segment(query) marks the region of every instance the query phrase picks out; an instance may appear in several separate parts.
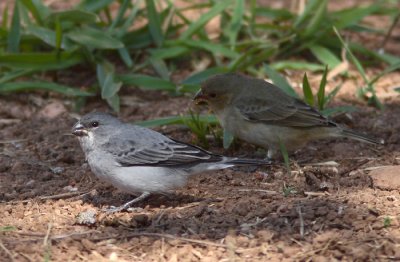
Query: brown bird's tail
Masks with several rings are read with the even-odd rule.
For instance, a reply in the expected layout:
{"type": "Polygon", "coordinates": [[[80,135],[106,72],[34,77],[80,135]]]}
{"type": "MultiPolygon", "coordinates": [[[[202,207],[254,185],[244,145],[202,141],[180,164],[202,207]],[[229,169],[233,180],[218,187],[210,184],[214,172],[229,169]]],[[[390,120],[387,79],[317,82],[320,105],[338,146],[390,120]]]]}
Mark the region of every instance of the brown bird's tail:
{"type": "Polygon", "coordinates": [[[382,145],[385,143],[383,139],[375,139],[371,137],[354,131],[349,129],[342,129],[340,135],[346,137],[360,141],[374,144],[378,144],[382,145]]]}

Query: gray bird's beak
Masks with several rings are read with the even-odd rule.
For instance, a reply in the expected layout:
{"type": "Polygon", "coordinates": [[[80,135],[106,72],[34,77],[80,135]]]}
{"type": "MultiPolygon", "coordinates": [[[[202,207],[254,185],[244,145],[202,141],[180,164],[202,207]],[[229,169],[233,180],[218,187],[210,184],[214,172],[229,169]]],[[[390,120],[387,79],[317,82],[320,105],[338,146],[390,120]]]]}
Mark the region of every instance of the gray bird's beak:
{"type": "Polygon", "coordinates": [[[193,99],[193,100],[196,104],[205,103],[207,102],[207,99],[206,94],[205,96],[201,89],[195,94],[195,95],[193,99]]]}
{"type": "Polygon", "coordinates": [[[78,122],[73,126],[72,130],[72,134],[76,136],[87,136],[88,134],[88,132],[80,122],[78,122]]]}

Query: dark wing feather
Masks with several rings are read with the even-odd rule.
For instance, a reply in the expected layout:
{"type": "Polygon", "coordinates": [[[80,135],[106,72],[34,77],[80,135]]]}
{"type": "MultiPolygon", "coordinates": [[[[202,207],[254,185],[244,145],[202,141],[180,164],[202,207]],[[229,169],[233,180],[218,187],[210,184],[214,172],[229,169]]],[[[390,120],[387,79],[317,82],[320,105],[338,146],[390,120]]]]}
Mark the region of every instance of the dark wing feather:
{"type": "Polygon", "coordinates": [[[108,152],[112,154],[115,160],[122,166],[150,166],[173,167],[190,167],[205,162],[217,162],[222,160],[222,156],[216,155],[206,151],[198,147],[188,144],[170,139],[155,143],[150,143],[146,146],[136,144],[132,141],[127,141],[116,138],[110,140],[107,144],[114,146],[110,146],[104,145],[108,152]]]}
{"type": "Polygon", "coordinates": [[[315,109],[306,104],[300,100],[292,98],[289,103],[282,103],[282,101],[276,101],[260,98],[251,98],[249,97],[236,102],[236,107],[243,116],[250,121],[259,122],[274,125],[293,127],[305,127],[328,126],[336,126],[336,124],[326,118],[315,109]]]}

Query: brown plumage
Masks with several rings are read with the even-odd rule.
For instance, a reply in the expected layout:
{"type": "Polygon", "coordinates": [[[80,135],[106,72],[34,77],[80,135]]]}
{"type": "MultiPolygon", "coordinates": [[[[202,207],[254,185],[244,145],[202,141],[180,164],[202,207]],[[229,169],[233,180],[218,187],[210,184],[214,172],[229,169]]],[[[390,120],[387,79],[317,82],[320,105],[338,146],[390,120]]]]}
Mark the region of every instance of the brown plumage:
{"type": "Polygon", "coordinates": [[[228,73],[211,77],[202,84],[201,89],[193,99],[198,102],[202,101],[206,102],[216,115],[224,129],[236,136],[248,142],[268,149],[268,157],[272,157],[280,145],[280,140],[289,149],[299,148],[311,140],[333,137],[346,137],[375,144],[383,144],[382,140],[377,140],[343,127],[323,116],[319,111],[300,100],[288,95],[276,86],[263,80],[234,73],[228,73]]]}

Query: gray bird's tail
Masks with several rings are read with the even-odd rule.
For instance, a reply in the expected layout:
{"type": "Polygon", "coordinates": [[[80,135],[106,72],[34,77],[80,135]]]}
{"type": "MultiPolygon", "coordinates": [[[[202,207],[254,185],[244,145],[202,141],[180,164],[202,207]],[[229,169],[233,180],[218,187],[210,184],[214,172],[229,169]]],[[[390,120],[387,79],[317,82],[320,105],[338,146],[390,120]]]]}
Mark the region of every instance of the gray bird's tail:
{"type": "Polygon", "coordinates": [[[264,160],[258,159],[253,159],[235,158],[227,158],[225,164],[232,165],[240,166],[251,165],[257,166],[266,165],[270,165],[271,163],[271,161],[267,159],[262,159],[264,160]]]}
{"type": "Polygon", "coordinates": [[[374,144],[378,144],[382,145],[384,144],[384,140],[382,139],[375,139],[369,136],[353,131],[349,129],[342,129],[340,135],[346,137],[360,141],[374,144]]]}

